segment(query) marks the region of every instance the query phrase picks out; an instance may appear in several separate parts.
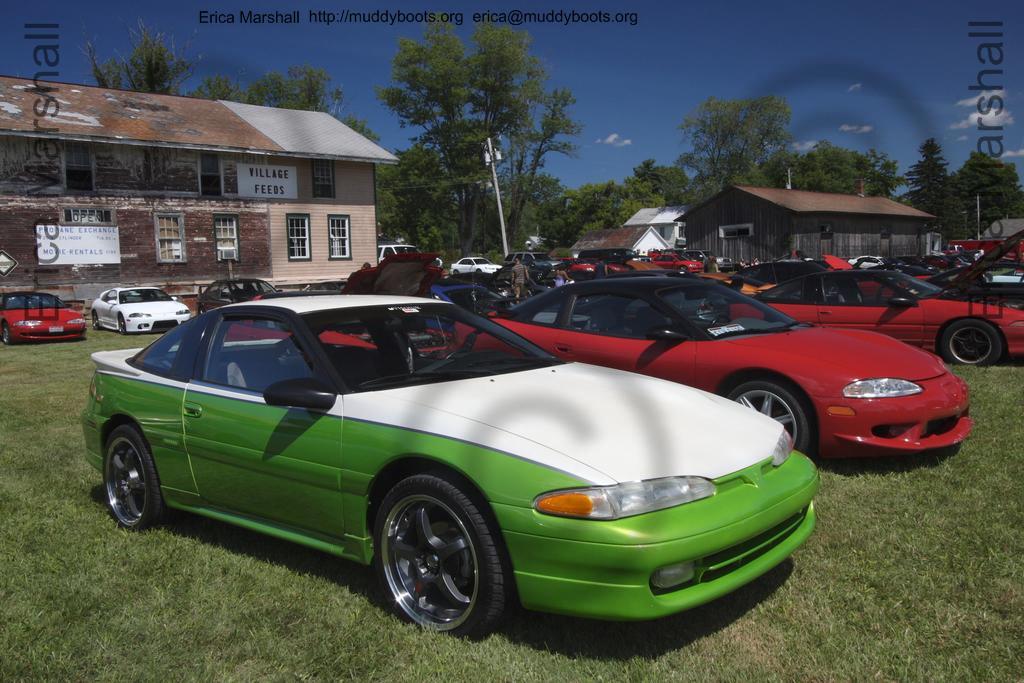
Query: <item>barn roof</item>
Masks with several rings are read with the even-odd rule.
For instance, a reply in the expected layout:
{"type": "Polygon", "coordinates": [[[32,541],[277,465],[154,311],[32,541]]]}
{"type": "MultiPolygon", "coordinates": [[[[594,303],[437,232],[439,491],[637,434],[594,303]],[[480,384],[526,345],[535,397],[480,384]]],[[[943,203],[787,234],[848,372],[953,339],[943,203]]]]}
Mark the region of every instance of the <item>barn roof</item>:
{"type": "Polygon", "coordinates": [[[845,213],[902,216],[933,220],[935,216],[884,197],[866,196],[851,194],[830,193],[788,189],[759,187],[742,185],[733,185],[736,189],[751,194],[798,213],[845,213]]]}
{"type": "Polygon", "coordinates": [[[582,235],[570,249],[574,252],[584,249],[613,248],[632,249],[651,228],[646,225],[626,227],[591,231],[582,235]]]}
{"type": "Polygon", "coordinates": [[[1011,236],[1024,229],[1024,218],[1007,218],[994,221],[985,231],[981,232],[981,239],[1002,239],[1011,236]]]}
{"type": "Polygon", "coordinates": [[[136,92],[0,75],[0,134],[122,144],[183,147],[203,150],[316,157],[385,163],[396,162],[395,156],[326,113],[291,110],[190,97],[136,92]],[[47,112],[55,115],[38,116],[35,109],[39,101],[47,103],[47,112]],[[51,98],[56,105],[48,103],[45,98],[51,98]]]}

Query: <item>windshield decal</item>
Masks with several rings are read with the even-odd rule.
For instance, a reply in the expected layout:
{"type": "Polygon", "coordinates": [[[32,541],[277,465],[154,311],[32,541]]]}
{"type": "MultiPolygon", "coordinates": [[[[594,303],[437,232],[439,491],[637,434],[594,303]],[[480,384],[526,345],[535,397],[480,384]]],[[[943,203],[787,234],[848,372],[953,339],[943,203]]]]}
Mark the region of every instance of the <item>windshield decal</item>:
{"type": "Polygon", "coordinates": [[[722,326],[710,328],[706,331],[713,336],[719,336],[727,333],[744,331],[744,326],[740,324],[730,324],[722,326]]]}

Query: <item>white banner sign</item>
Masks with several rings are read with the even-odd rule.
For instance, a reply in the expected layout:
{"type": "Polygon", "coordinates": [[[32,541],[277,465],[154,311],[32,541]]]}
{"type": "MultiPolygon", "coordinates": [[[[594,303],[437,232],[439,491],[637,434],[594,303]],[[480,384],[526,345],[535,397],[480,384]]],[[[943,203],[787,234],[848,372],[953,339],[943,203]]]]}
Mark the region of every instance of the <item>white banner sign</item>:
{"type": "Polygon", "coordinates": [[[117,264],[121,262],[118,227],[112,226],[71,225],[36,225],[37,256],[39,265],[117,264]]]}
{"type": "Polygon", "coordinates": [[[237,164],[238,194],[243,197],[264,198],[292,199],[297,198],[297,174],[296,167],[288,166],[243,164],[237,164]]]}

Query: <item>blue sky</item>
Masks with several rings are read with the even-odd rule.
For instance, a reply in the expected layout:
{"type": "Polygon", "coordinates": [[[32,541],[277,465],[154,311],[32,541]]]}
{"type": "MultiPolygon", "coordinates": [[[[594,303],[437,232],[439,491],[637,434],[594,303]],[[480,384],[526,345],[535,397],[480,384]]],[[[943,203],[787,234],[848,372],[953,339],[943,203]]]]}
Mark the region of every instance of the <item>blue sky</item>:
{"type": "Polygon", "coordinates": [[[299,4],[277,3],[188,3],[90,2],[58,0],[44,5],[9,5],[0,35],[0,73],[32,75],[32,44],[21,36],[23,22],[61,23],[61,80],[92,83],[80,45],[92,37],[104,56],[127,49],[127,29],[141,17],[149,26],[171,34],[201,58],[195,80],[215,72],[243,79],[301,62],[326,68],[345,92],[346,111],[366,120],[390,150],[406,147],[411,134],[375,97],[374,86],[387,84],[399,37],[420,37],[422,25],[318,25],[307,22],[309,9],[462,11],[464,23],[457,31],[467,39],[472,30],[472,13],[487,10],[637,12],[637,24],[523,25],[533,38],[534,52],[547,66],[551,85],[571,88],[578,101],[573,114],[584,126],[576,158],[551,158],[546,169],[570,186],[625,177],[643,158],[671,164],[686,148],[677,124],[706,97],[734,98],[776,93],[787,98],[793,110],[792,131],[799,146],[823,140],[863,151],[873,146],[898,159],[902,172],[917,159],[917,147],[928,135],[938,138],[953,169],[973,150],[981,133],[969,118],[978,95],[967,89],[978,77],[977,39],[967,37],[969,20],[1001,20],[1004,24],[1006,110],[990,123],[1002,123],[1006,160],[1024,167],[1024,115],[1024,2],[990,2],[975,9],[965,2],[850,2],[814,8],[805,3],[735,1],[685,5],[660,2],[571,4],[520,2],[503,6],[442,0],[431,4],[399,2],[389,6],[355,2],[299,4]],[[300,8],[303,21],[299,26],[199,25],[199,10],[287,10],[300,8]]]}

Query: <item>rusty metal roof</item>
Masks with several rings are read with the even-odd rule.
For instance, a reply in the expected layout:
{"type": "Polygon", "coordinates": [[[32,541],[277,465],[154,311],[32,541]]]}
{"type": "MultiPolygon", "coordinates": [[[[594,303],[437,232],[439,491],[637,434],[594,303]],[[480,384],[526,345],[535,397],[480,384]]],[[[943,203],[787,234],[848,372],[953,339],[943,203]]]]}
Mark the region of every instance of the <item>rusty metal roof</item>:
{"type": "Polygon", "coordinates": [[[613,248],[632,249],[651,228],[646,225],[641,226],[629,227],[589,231],[578,239],[571,249],[575,252],[584,249],[613,248]]]}
{"type": "Polygon", "coordinates": [[[796,212],[849,213],[902,216],[926,219],[935,219],[933,215],[883,197],[817,192],[798,190],[735,185],[737,189],[756,196],[796,212]]]}
{"type": "MultiPolygon", "coordinates": [[[[394,157],[332,117],[324,115],[336,124],[322,123],[320,131],[329,145],[304,144],[299,148],[290,148],[279,131],[263,131],[253,116],[242,117],[224,102],[183,96],[152,94],[74,84],[41,81],[0,75],[0,133],[121,144],[187,147],[206,150],[319,157],[390,162],[394,157]],[[37,108],[48,113],[44,116],[37,116],[37,108]]],[[[289,118],[301,119],[307,112],[246,105],[247,111],[264,110],[273,114],[278,127],[286,125],[289,118]]]]}

